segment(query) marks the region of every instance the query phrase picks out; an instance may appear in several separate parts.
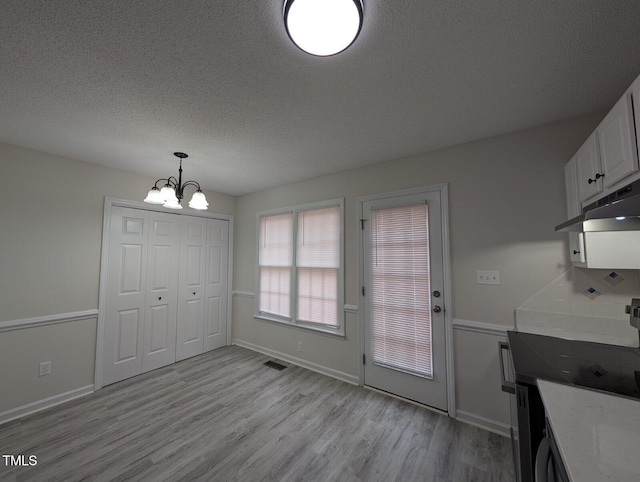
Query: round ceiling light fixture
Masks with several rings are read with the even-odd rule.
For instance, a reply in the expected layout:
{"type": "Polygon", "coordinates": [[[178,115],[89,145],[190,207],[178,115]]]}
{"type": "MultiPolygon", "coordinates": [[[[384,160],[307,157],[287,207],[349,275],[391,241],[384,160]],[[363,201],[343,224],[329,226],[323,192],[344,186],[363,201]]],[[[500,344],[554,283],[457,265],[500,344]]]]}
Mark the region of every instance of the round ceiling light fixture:
{"type": "Polygon", "coordinates": [[[307,53],[317,56],[330,56],[342,52],[354,42],[360,32],[363,21],[363,7],[362,0],[284,0],[284,20],[287,33],[296,46],[307,53]]]}

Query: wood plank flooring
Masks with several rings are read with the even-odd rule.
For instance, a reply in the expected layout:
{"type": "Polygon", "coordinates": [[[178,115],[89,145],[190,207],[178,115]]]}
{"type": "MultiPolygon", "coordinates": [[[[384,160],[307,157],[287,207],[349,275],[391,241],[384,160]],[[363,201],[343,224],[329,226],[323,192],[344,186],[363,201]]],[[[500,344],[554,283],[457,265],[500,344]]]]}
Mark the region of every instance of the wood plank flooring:
{"type": "Polygon", "coordinates": [[[37,466],[8,468],[0,458],[0,481],[6,481],[308,481],[455,481],[514,481],[509,440],[420,407],[292,365],[280,372],[262,365],[269,357],[235,346],[227,347],[106,387],[91,395],[0,426],[0,453],[5,454],[37,455],[37,466]]]}

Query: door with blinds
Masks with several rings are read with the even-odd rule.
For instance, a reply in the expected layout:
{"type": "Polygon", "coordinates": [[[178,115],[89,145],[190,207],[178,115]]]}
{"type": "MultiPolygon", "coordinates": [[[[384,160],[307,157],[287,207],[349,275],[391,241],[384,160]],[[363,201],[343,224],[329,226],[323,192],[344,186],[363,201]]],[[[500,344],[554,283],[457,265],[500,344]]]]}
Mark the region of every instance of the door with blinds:
{"type": "Polygon", "coordinates": [[[363,203],[364,226],[363,247],[364,270],[365,350],[364,384],[447,412],[447,392],[445,338],[443,249],[441,191],[430,191],[424,193],[381,198],[363,203]]]}

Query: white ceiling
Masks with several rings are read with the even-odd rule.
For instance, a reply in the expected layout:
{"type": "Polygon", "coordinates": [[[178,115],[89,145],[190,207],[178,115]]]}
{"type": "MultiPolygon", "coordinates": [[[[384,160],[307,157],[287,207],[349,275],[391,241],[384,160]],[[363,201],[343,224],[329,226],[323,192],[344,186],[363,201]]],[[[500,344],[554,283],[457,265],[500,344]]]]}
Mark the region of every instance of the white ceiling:
{"type": "Polygon", "coordinates": [[[365,18],[361,35],[349,49],[335,57],[317,58],[299,51],[287,37],[282,20],[282,0],[116,0],[95,2],[72,0],[3,0],[0,16],[0,141],[158,177],[176,174],[177,166],[173,151],[186,151],[185,175],[210,189],[231,194],[244,194],[277,185],[394,159],[609,108],[640,72],[640,3],[636,0],[364,0],[365,18]]]}

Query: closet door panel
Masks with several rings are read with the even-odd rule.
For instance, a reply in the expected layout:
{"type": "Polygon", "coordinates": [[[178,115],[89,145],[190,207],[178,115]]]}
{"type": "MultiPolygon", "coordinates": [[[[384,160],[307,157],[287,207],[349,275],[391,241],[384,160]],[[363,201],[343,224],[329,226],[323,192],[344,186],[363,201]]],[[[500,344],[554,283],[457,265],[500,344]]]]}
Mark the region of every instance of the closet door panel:
{"type": "Polygon", "coordinates": [[[142,372],[143,355],[143,338],[145,307],[147,254],[147,236],[149,216],[148,212],[118,207],[114,207],[112,211],[109,238],[108,265],[102,269],[107,269],[106,305],[104,327],[103,356],[103,384],[107,385],[138,374],[142,372]]]}
{"type": "Polygon", "coordinates": [[[206,219],[184,216],[181,220],[180,253],[180,263],[178,278],[178,306],[177,329],[176,360],[180,360],[203,353],[204,347],[204,308],[203,303],[205,279],[204,268],[206,241],[206,219]]]}
{"type": "Polygon", "coordinates": [[[207,262],[206,285],[205,291],[206,301],[204,351],[207,351],[227,345],[227,311],[228,289],[228,259],[229,237],[229,222],[225,220],[218,220],[208,219],[207,224],[207,262]]]}
{"type": "Polygon", "coordinates": [[[150,230],[148,238],[148,262],[147,277],[146,312],[144,334],[144,347],[143,368],[144,372],[158,368],[176,362],[176,325],[178,294],[178,279],[180,228],[180,218],[176,215],[160,213],[150,213],[150,230]]]}

